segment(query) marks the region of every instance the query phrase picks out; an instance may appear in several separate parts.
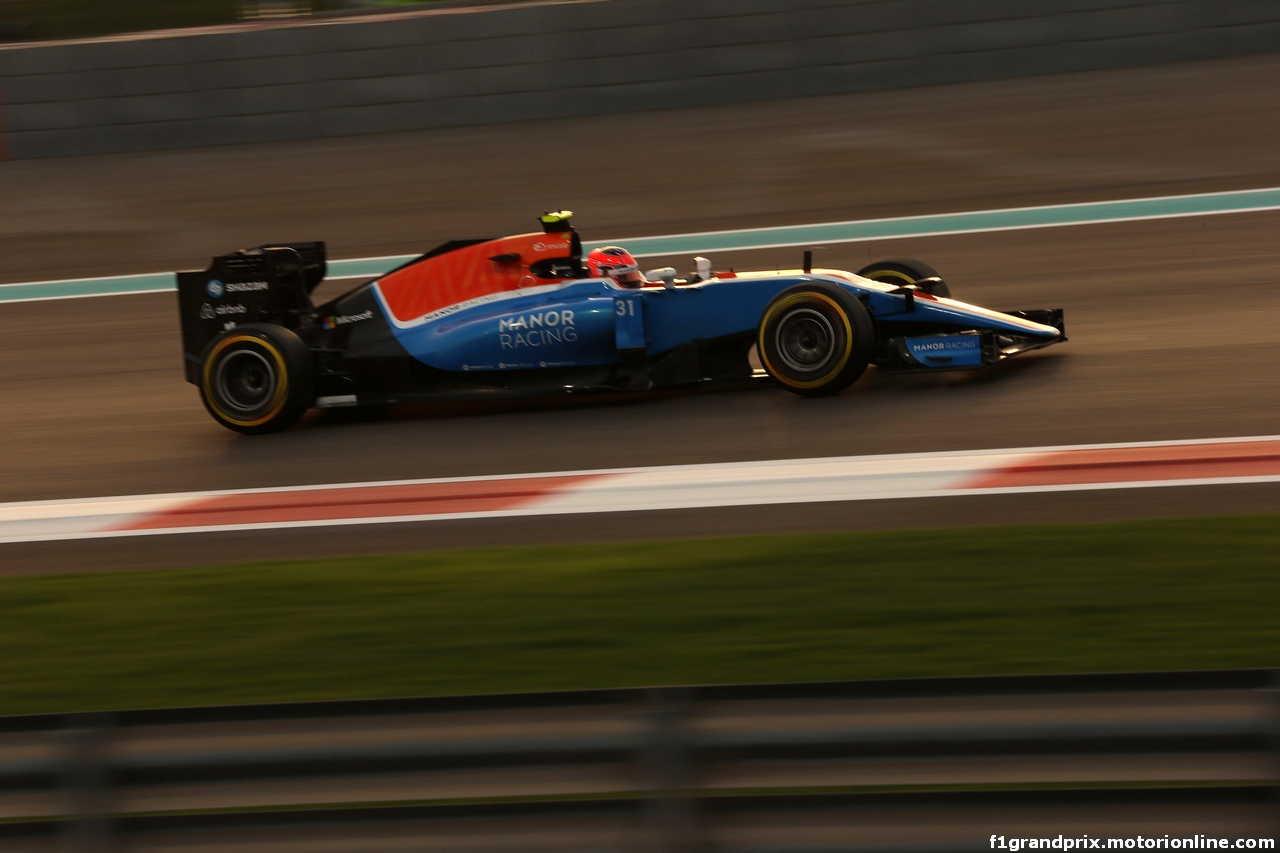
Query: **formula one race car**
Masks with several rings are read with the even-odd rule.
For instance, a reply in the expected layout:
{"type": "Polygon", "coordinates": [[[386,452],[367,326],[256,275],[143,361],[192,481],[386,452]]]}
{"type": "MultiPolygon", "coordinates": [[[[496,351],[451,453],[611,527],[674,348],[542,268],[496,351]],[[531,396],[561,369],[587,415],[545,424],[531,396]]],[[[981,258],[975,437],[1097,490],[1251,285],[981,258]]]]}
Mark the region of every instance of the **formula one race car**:
{"type": "Polygon", "coordinates": [[[870,363],[894,371],[928,372],[982,368],[1019,353],[1066,341],[1061,309],[998,313],[951,299],[946,285],[928,265],[907,259],[877,262],[855,273],[812,268],[807,251],[803,269],[775,272],[712,272],[708,260],[696,257],[698,271],[681,278],[669,267],[640,276],[626,250],[605,246],[586,258],[566,210],[542,216],[543,232],[493,239],[451,241],[318,307],[310,297],[327,272],[323,242],[271,245],[216,257],[207,271],[177,273],[186,373],[216,421],[243,434],[284,430],[309,408],[660,389],[748,383],[769,377],[794,394],[815,396],[836,394],[855,381],[870,363]],[[754,345],[763,370],[754,369],[749,355],[754,345]]]}

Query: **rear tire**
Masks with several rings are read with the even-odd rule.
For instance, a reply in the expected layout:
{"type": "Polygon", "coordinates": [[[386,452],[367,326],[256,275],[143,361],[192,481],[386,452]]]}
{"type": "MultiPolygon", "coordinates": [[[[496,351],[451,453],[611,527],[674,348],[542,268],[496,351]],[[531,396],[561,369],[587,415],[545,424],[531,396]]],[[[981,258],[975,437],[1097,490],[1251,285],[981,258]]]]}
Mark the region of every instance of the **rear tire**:
{"type": "Polygon", "coordinates": [[[931,266],[919,260],[902,258],[879,261],[868,265],[857,272],[859,276],[882,282],[901,286],[921,283],[921,290],[932,295],[947,298],[951,296],[949,287],[931,266]],[[926,281],[936,277],[939,281],[926,281]]]}
{"type": "Polygon", "coordinates": [[[858,379],[869,363],[874,347],[874,328],[867,309],[849,292],[835,285],[813,283],[796,286],[783,291],[766,308],[758,332],[757,348],[763,368],[788,391],[804,396],[825,396],[837,394],[858,379]]]}
{"type": "Polygon", "coordinates": [[[239,326],[224,332],[211,342],[202,366],[200,387],[202,400],[209,413],[225,427],[246,434],[260,434],[283,430],[294,423],[314,402],[315,370],[312,355],[296,333],[277,325],[264,323],[239,326]]]}

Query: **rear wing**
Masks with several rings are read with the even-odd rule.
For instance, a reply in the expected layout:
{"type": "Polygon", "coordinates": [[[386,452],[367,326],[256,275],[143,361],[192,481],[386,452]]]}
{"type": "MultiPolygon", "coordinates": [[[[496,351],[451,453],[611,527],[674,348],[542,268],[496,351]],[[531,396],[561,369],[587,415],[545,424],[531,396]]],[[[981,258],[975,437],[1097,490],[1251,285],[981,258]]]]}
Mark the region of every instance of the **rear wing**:
{"type": "Polygon", "coordinates": [[[177,272],[180,319],[187,381],[197,384],[205,351],[211,340],[226,329],[250,322],[271,322],[294,330],[316,314],[310,295],[325,277],[327,268],[324,242],[308,242],[281,246],[264,246],[215,257],[206,271],[177,272]]]}

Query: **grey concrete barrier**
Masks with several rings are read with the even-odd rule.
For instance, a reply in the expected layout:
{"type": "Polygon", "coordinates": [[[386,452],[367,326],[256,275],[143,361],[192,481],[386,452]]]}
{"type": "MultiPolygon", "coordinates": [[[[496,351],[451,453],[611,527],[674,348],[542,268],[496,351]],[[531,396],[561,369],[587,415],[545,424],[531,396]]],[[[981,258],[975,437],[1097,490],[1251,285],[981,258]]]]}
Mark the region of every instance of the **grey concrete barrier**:
{"type": "Polygon", "coordinates": [[[537,0],[527,3],[440,8],[392,15],[138,35],[113,39],[0,47],[0,156],[27,158],[257,142],[683,107],[895,88],[1230,56],[1280,50],[1280,3],[1268,0],[786,0],[537,0]]]}
{"type": "Polygon", "coordinates": [[[1280,769],[1276,671],[1239,670],[680,687],[121,711],[80,715],[0,717],[0,851],[147,849],[186,850],[439,849],[498,850],[777,851],[967,850],[1017,826],[1023,835],[1106,829],[1115,836],[1161,833],[1265,838],[1272,831],[1280,769]],[[393,835],[401,846],[380,846],[393,835]]]}

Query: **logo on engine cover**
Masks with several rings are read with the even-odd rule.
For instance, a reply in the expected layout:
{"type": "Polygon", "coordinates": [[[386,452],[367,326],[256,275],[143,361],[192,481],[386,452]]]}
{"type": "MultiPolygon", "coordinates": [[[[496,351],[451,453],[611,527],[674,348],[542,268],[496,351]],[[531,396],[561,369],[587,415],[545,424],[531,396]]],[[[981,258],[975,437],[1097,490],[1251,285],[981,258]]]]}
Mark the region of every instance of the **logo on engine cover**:
{"type": "Polygon", "coordinates": [[[216,299],[221,298],[225,291],[225,286],[220,280],[212,279],[207,282],[206,287],[207,294],[212,298],[216,299]]]}
{"type": "Polygon", "coordinates": [[[354,314],[346,315],[337,315],[325,317],[322,324],[324,329],[330,330],[338,326],[361,322],[367,320],[372,319],[373,315],[372,309],[354,314]]]}
{"type": "Polygon", "coordinates": [[[212,306],[208,303],[204,303],[201,308],[199,314],[199,318],[207,320],[214,319],[215,315],[212,306]]]}

